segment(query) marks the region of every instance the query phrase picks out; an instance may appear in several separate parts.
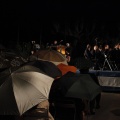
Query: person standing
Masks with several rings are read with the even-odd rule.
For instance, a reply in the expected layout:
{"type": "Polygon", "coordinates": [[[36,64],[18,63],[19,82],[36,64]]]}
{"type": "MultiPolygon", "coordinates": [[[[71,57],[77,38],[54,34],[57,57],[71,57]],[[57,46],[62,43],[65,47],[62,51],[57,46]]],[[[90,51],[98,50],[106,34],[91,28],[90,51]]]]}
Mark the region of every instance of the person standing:
{"type": "Polygon", "coordinates": [[[84,56],[87,60],[88,59],[92,61],[92,57],[93,57],[91,53],[91,49],[92,51],[91,46],[90,44],[87,44],[86,48],[84,52],[84,56]]]}
{"type": "Polygon", "coordinates": [[[27,111],[27,112],[24,113],[22,117],[19,117],[21,118],[17,120],[24,120],[22,119],[27,120],[54,120],[54,119],[49,110],[49,101],[47,100],[45,100],[41,102],[27,111]],[[44,116],[40,115],[44,113],[44,116]]]}
{"type": "Polygon", "coordinates": [[[94,45],[92,52],[91,50],[92,56],[92,60],[94,64],[94,69],[97,70],[101,68],[102,67],[101,62],[101,54],[102,54],[99,49],[98,45],[94,45]]]}
{"type": "Polygon", "coordinates": [[[57,52],[58,46],[58,41],[56,40],[54,40],[53,44],[51,46],[52,50],[56,50],[57,52]]]}
{"type": "MultiPolygon", "coordinates": [[[[95,114],[94,109],[94,107],[97,109],[101,108],[100,107],[101,93],[99,93],[94,99],[90,101],[89,105],[90,109],[89,110],[90,112],[86,114],[94,115],[95,114]]],[[[89,73],[89,68],[81,68],[80,71],[81,74],[89,74],[96,84],[100,86],[97,76],[93,73],[89,73]]]]}
{"type": "Polygon", "coordinates": [[[65,54],[67,59],[68,65],[70,63],[71,59],[72,48],[70,44],[71,43],[66,43],[65,54]]]}

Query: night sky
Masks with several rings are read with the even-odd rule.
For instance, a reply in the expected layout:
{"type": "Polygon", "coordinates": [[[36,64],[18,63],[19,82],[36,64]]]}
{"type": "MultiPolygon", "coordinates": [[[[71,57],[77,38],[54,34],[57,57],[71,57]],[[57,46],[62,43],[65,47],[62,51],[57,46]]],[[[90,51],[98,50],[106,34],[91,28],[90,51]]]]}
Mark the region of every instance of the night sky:
{"type": "Polygon", "coordinates": [[[120,10],[119,5],[115,0],[113,1],[104,1],[106,0],[96,1],[97,2],[83,0],[79,1],[69,1],[63,0],[65,1],[55,0],[48,1],[44,0],[40,0],[26,1],[22,2],[19,0],[14,1],[10,0],[9,1],[3,0],[1,1],[0,8],[1,15],[0,24],[1,33],[0,38],[0,42],[4,44],[8,44],[12,41],[16,42],[19,38],[19,41],[28,41],[35,40],[39,41],[40,37],[44,35],[44,36],[48,36],[47,37],[43,39],[49,39],[50,35],[49,34],[51,23],[58,21],[63,24],[66,20],[67,21],[71,23],[76,20],[79,19],[84,18],[84,19],[87,23],[91,23],[91,21],[96,21],[98,25],[102,23],[106,24],[108,27],[108,29],[113,29],[115,34],[115,27],[119,22],[120,24],[119,14],[120,16],[120,10]],[[41,33],[41,28],[44,29],[41,33]],[[18,35],[19,32],[19,36],[18,35]]]}

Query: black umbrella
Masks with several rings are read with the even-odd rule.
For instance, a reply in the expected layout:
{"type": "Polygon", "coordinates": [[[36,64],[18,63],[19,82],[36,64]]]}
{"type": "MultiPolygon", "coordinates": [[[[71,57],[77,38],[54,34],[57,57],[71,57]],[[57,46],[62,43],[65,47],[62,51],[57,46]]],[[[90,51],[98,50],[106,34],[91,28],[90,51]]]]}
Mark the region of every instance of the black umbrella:
{"type": "Polygon", "coordinates": [[[12,50],[7,49],[3,51],[2,52],[0,55],[0,68],[4,68],[15,67],[20,66],[28,61],[25,59],[20,55],[16,52],[12,50]]]}
{"type": "Polygon", "coordinates": [[[64,75],[60,78],[54,81],[51,88],[50,97],[52,100],[52,97],[65,97],[78,98],[90,100],[94,99],[96,96],[97,95],[101,92],[101,90],[100,86],[96,84],[92,78],[91,78],[89,74],[77,74],[70,72],[68,72],[68,73],[64,75]]]}
{"type": "Polygon", "coordinates": [[[61,77],[62,75],[62,73],[56,65],[51,62],[47,61],[38,60],[34,61],[33,61],[26,64],[31,65],[38,68],[45,73],[51,77],[56,78],[57,77],[61,77]]]}

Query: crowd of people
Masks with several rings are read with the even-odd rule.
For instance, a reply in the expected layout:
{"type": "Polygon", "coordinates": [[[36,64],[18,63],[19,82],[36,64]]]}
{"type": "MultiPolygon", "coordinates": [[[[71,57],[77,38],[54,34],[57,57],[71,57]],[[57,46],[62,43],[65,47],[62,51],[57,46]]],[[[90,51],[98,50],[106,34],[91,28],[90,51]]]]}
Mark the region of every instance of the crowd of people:
{"type": "MultiPolygon", "coordinates": [[[[116,44],[115,44],[113,48],[108,44],[103,45],[105,46],[94,44],[96,45],[93,45],[87,44],[85,49],[83,55],[84,58],[94,63],[93,69],[97,70],[106,69],[119,70],[120,68],[120,63],[119,65],[120,57],[120,44],[118,43],[116,44]]],[[[99,109],[100,107],[101,93],[99,93],[93,100],[89,101],[89,111],[86,111],[86,105],[88,101],[84,101],[80,102],[82,100],[80,99],[78,100],[74,99],[76,103],[76,107],[78,112],[77,118],[83,120],[83,112],[88,115],[88,114],[92,115],[96,114],[95,113],[94,109],[99,109]],[[80,108],[82,104],[82,109],[80,109],[80,108]]],[[[48,46],[45,47],[49,48],[48,47],[52,49],[60,52],[66,56],[68,64],[70,65],[74,65],[72,64],[71,63],[72,59],[72,55],[73,49],[71,43],[68,42],[63,45],[62,43],[62,39],[58,44],[58,42],[56,39],[53,43],[48,46]]],[[[96,75],[91,73],[89,73],[89,68],[84,68],[86,69],[79,69],[81,74],[90,74],[91,78],[93,78],[94,82],[98,85],[100,86],[96,75]]],[[[53,116],[52,119],[54,119],[53,116]]]]}
{"type": "MultiPolygon", "coordinates": [[[[83,114],[88,115],[94,115],[95,113],[94,109],[98,109],[100,108],[100,104],[101,94],[100,92],[94,99],[90,101],[85,100],[85,101],[81,99],[72,99],[76,104],[77,113],[76,118],[77,116],[76,120],[78,119],[83,120],[83,114]],[[89,104],[89,109],[86,107],[88,107],[88,103],[89,104]],[[91,102],[89,103],[87,102],[91,102]]],[[[71,63],[72,55],[72,51],[73,49],[70,43],[68,42],[66,43],[65,44],[65,49],[64,47],[65,52],[64,53],[67,59],[68,64],[71,65],[72,65],[71,63]]],[[[95,82],[97,84],[100,86],[96,75],[91,73],[90,74],[89,72],[89,68],[84,68],[86,69],[80,69],[80,73],[83,74],[88,74],[88,72],[95,82]]],[[[59,44],[58,43],[56,39],[51,46],[51,49],[58,51],[58,50],[59,47],[63,45],[59,44]]],[[[89,58],[89,56],[86,56],[89,54],[87,51],[87,54],[85,49],[85,52],[83,54],[86,59],[94,59],[92,57],[95,55],[91,52],[95,52],[90,49],[90,52],[91,58],[89,58]]],[[[58,96],[58,93],[56,98],[58,99],[60,96],[60,100],[61,98],[60,93],[58,96]]],[[[93,48],[96,49],[97,49],[98,46],[97,45],[93,48]]],[[[62,53],[62,51],[59,51],[60,52],[62,53]]],[[[69,100],[71,100],[70,97],[69,100]]],[[[66,99],[65,97],[64,99],[66,99]]],[[[88,48],[88,45],[87,46],[88,48]]]]}
{"type": "MultiPolygon", "coordinates": [[[[120,43],[118,43],[113,46],[115,47],[112,47],[108,44],[103,45],[105,46],[94,44],[96,45],[93,45],[87,44],[85,49],[83,53],[83,57],[88,60],[89,60],[94,63],[93,69],[99,70],[100,69],[120,70],[120,62],[119,64],[120,58],[120,43]]],[[[77,110],[77,115],[78,119],[79,119],[83,120],[83,111],[86,114],[94,115],[95,113],[94,109],[99,109],[100,107],[101,93],[99,93],[93,100],[89,101],[89,111],[86,111],[86,105],[88,101],[82,101],[82,99],[71,99],[75,101],[77,110]]],[[[73,58],[72,59],[73,49],[71,43],[67,42],[63,44],[62,45],[63,40],[62,39],[59,43],[57,40],[55,40],[49,45],[45,47],[50,49],[58,51],[65,55],[66,58],[69,65],[74,65],[71,62],[73,58]]],[[[47,100],[39,104],[34,107],[35,111],[38,108],[44,108],[48,109],[48,116],[49,120],[54,120],[54,118],[50,112],[49,109],[49,101],[47,100]]],[[[79,69],[81,74],[89,74],[96,84],[100,86],[96,75],[91,73],[89,73],[89,68],[84,68],[86,69],[79,69]]],[[[35,41],[32,41],[33,47],[33,48],[31,52],[32,55],[34,51],[35,52],[41,49],[41,47],[40,45],[35,43],[35,41]]],[[[31,113],[31,110],[30,111],[31,113]]]]}
{"type": "Polygon", "coordinates": [[[95,69],[102,69],[119,70],[120,68],[120,63],[119,65],[120,57],[120,44],[118,43],[116,44],[115,44],[113,48],[111,47],[109,47],[111,46],[107,44],[103,46],[99,45],[101,46],[96,45],[92,46],[89,44],[87,44],[84,54],[85,58],[88,59],[94,63],[95,64],[94,68],[95,66],[95,69]]]}
{"type": "MultiPolygon", "coordinates": [[[[120,43],[118,43],[113,46],[115,47],[112,47],[108,44],[103,45],[99,45],[95,44],[96,45],[87,44],[83,54],[83,58],[84,57],[94,63],[93,69],[98,70],[119,70],[120,68],[120,62],[119,64],[120,58],[120,43]]],[[[60,52],[66,56],[68,64],[69,64],[73,65],[71,63],[72,55],[74,51],[72,50],[74,49],[71,44],[72,43],[67,42],[63,45],[61,44],[62,42],[57,43],[59,42],[56,39],[51,46],[52,49],[55,50],[59,51],[60,52]],[[64,50],[64,54],[63,52],[64,50]]]]}

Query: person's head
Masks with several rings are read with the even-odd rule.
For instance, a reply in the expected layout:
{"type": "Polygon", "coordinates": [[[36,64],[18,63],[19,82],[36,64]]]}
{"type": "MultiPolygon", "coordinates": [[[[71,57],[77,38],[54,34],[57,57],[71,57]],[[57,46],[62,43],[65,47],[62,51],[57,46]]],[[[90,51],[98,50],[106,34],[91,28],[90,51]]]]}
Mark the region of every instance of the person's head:
{"type": "Polygon", "coordinates": [[[91,45],[89,44],[88,43],[86,47],[89,51],[91,49],[91,45]]]}
{"type": "Polygon", "coordinates": [[[57,40],[56,41],[55,39],[54,44],[57,44],[57,40]]]}
{"type": "Polygon", "coordinates": [[[66,46],[69,47],[70,47],[70,43],[66,43],[66,46]]]}
{"type": "Polygon", "coordinates": [[[115,50],[116,49],[119,49],[119,43],[118,43],[114,45],[115,50]]]}
{"type": "Polygon", "coordinates": [[[95,45],[93,49],[96,51],[97,49],[98,51],[98,45],[95,45]]]}
{"type": "Polygon", "coordinates": [[[99,46],[99,51],[102,51],[103,49],[102,45],[99,46]]]}
{"type": "Polygon", "coordinates": [[[109,49],[109,45],[107,43],[105,46],[105,50],[109,49]]]}
{"type": "Polygon", "coordinates": [[[119,51],[120,49],[120,42],[119,44],[119,51]]]}

